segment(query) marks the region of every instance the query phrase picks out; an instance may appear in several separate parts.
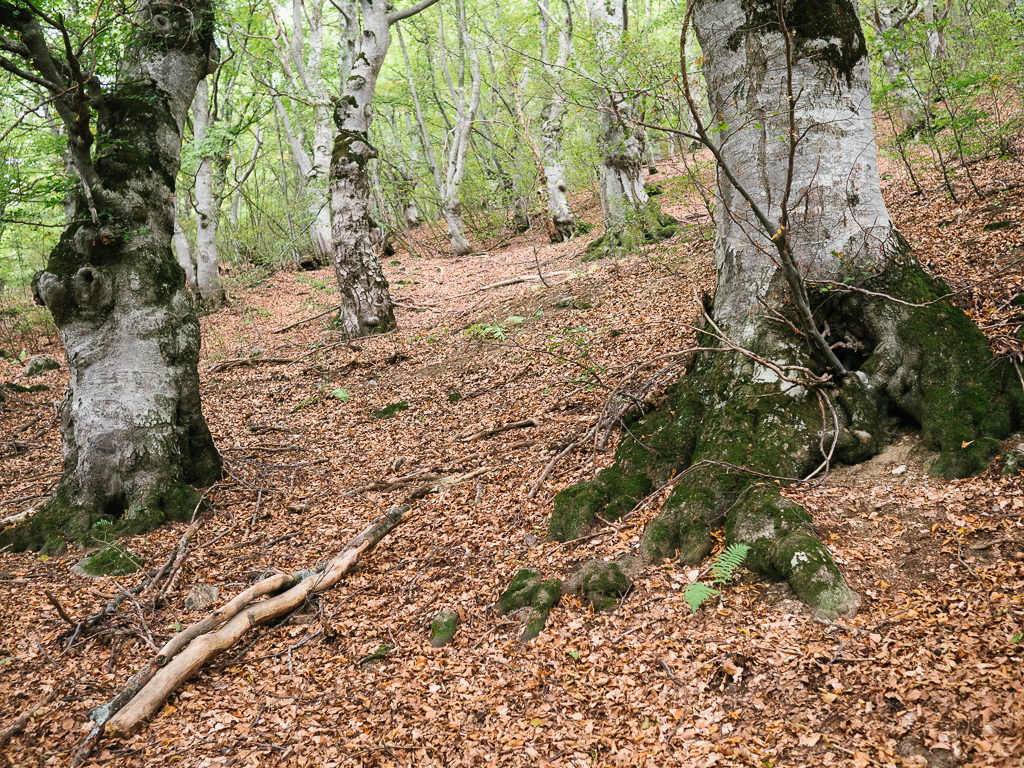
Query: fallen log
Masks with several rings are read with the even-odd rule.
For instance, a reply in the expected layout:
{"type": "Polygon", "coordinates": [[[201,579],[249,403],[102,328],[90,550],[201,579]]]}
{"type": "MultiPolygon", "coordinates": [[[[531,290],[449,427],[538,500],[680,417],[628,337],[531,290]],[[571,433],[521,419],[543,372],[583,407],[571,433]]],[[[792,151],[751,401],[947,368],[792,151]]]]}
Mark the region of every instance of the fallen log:
{"type": "Polygon", "coordinates": [[[325,591],[335,586],[363,555],[370,551],[388,534],[413,515],[408,507],[395,507],[380,517],[353,539],[331,560],[308,570],[272,576],[253,585],[199,622],[176,635],[106,704],[90,711],[90,719],[97,723],[76,754],[73,764],[81,764],[91,753],[101,736],[126,737],[137,731],[181,684],[193,676],[205,663],[233,645],[251,628],[285,615],[299,606],[312,594],[325,591]]]}

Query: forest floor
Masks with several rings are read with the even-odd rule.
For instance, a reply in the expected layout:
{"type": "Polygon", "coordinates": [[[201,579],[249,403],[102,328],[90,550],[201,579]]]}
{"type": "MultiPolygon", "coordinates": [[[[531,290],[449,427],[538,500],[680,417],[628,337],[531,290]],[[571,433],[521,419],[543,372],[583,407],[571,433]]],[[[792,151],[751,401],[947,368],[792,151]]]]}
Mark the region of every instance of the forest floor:
{"type": "MultiPolygon", "coordinates": [[[[384,264],[400,308],[398,332],[349,344],[320,320],[277,330],[329,308],[335,300],[332,272],[236,275],[227,308],[202,319],[204,408],[228,472],[207,494],[214,508],[162,604],[124,602],[113,616],[65,648],[69,629],[56,604],[74,620],[93,614],[140,577],[90,580],[70,573],[81,551],[55,557],[0,552],[0,729],[56,689],[56,694],[0,752],[0,762],[13,766],[66,765],[88,728],[87,717],[175,631],[204,615],[184,606],[193,584],[217,585],[226,598],[263,574],[309,567],[333,554],[386,508],[400,504],[427,474],[476,477],[411,502],[415,517],[390,535],[338,587],[214,661],[178,691],[138,736],[103,743],[86,765],[275,766],[405,765],[654,766],[1022,766],[1024,759],[1024,477],[1001,477],[999,461],[982,476],[952,483],[927,475],[928,452],[911,428],[897,435],[887,451],[862,466],[837,468],[819,485],[786,491],[812,511],[818,531],[863,602],[857,617],[827,625],[816,623],[784,585],[759,582],[746,572],[716,601],[693,615],[681,594],[697,573],[667,562],[635,573],[635,588],[612,613],[595,614],[574,597],[562,598],[538,639],[522,643],[522,625],[496,613],[495,600],[524,566],[563,579],[582,562],[632,551],[657,504],[584,540],[561,545],[544,541],[553,493],[610,464],[612,453],[584,447],[560,460],[533,500],[527,494],[552,458],[599,419],[612,389],[642,363],[689,346],[700,292],[712,290],[711,224],[703,205],[678,168],[665,164],[655,180],[666,186],[662,206],[688,224],[680,235],[615,262],[583,263],[584,239],[555,247],[508,235],[470,259],[447,259],[439,233],[417,232],[419,256],[401,251],[384,264]],[[438,650],[428,644],[429,624],[446,607],[461,617],[454,642],[438,650]],[[471,440],[478,430],[528,419],[537,425],[471,440]],[[509,278],[536,274],[538,264],[549,278],[478,291],[509,278]],[[400,401],[408,406],[387,419],[372,415],[400,401]],[[367,487],[382,481],[399,481],[390,491],[367,487]]],[[[1018,353],[1019,310],[1008,302],[1024,290],[1024,168],[1013,158],[973,166],[986,197],[950,203],[932,178],[917,196],[894,164],[883,166],[889,209],[927,267],[946,279],[1001,353],[1018,353]]],[[[11,366],[6,379],[50,386],[46,393],[8,394],[0,422],[0,516],[17,513],[47,496],[61,470],[54,404],[68,378],[57,339],[41,331],[3,343],[60,359],[63,368],[27,382],[11,366]]],[[[153,567],[166,559],[186,525],[123,542],[153,567]]],[[[599,219],[601,206],[591,199],[575,201],[586,218],[599,219]]]]}

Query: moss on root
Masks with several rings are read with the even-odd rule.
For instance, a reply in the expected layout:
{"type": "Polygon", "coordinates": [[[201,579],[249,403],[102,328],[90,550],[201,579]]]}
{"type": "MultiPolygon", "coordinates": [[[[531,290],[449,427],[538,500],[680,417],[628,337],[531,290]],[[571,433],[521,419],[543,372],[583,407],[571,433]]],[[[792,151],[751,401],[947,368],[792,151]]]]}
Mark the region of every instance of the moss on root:
{"type": "Polygon", "coordinates": [[[524,609],[529,609],[522,640],[526,641],[537,637],[543,629],[548,615],[561,598],[562,582],[556,579],[544,580],[540,572],[529,569],[522,569],[516,575],[508,588],[498,599],[499,612],[503,615],[524,609]]]}
{"type": "MultiPolygon", "coordinates": [[[[614,495],[624,478],[645,476],[656,486],[683,471],[659,515],[650,523],[641,540],[640,557],[649,563],[676,556],[689,565],[698,562],[710,551],[712,528],[725,523],[729,543],[747,543],[752,549],[747,561],[753,571],[786,581],[821,616],[833,617],[855,609],[859,598],[846,585],[826,547],[815,536],[808,513],[770,487],[758,487],[766,478],[784,481],[806,477],[824,466],[826,453],[832,462],[857,463],[879,453],[888,440],[888,430],[899,421],[920,425],[924,439],[942,453],[931,471],[952,478],[978,472],[999,452],[1000,442],[1024,421],[1024,395],[1013,369],[994,361],[984,336],[959,309],[941,299],[950,292],[942,282],[928,276],[903,246],[884,271],[859,275],[856,286],[919,306],[909,306],[875,295],[834,291],[813,296],[818,319],[841,337],[848,333],[855,343],[845,345],[847,376],[818,395],[806,388],[780,379],[777,372],[741,355],[706,353],[697,358],[688,375],[671,389],[664,405],[631,425],[616,454],[616,465],[589,482],[562,491],[556,498],[553,524],[562,540],[584,532],[594,514],[612,505],[619,515],[629,505],[626,494],[614,495]]],[[[765,359],[825,372],[805,343],[780,323],[765,319],[757,323],[748,347],[765,359]]],[[[775,311],[792,313],[792,306],[782,301],[775,311]]],[[[787,295],[784,286],[768,295],[787,295]]]]}
{"type": "Polygon", "coordinates": [[[619,565],[601,560],[591,560],[576,571],[566,584],[565,591],[580,596],[595,612],[612,611],[633,587],[632,581],[621,569],[619,565]]]}
{"type": "Polygon", "coordinates": [[[98,536],[95,526],[99,520],[110,524],[103,526],[102,535],[104,539],[144,534],[167,521],[189,521],[199,505],[202,497],[194,488],[183,483],[168,483],[165,487],[151,488],[139,502],[127,509],[101,510],[78,503],[74,494],[65,484],[61,484],[51,499],[27,521],[0,533],[0,548],[10,546],[14,551],[37,550],[47,555],[64,551],[69,543],[90,543],[98,536]]]}

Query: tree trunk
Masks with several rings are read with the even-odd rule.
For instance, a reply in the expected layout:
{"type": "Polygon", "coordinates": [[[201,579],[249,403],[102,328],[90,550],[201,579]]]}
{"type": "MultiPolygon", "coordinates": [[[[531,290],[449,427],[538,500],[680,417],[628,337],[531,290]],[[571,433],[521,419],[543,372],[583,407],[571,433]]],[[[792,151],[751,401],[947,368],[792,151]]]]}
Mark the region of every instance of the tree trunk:
{"type": "MultiPolygon", "coordinates": [[[[461,77],[457,89],[448,67],[446,54],[443,47],[444,37],[443,24],[439,18],[439,40],[442,70],[456,109],[457,116],[448,151],[444,185],[442,192],[442,211],[448,227],[450,242],[456,256],[465,256],[474,252],[465,235],[465,226],[462,218],[461,185],[466,167],[471,133],[481,98],[481,74],[477,50],[468,32],[464,4],[458,3],[456,7],[456,19],[462,44],[460,54],[469,60],[470,92],[467,97],[465,85],[461,77]]],[[[460,74],[466,70],[464,61],[460,66],[460,74]]]]}
{"type": "Polygon", "coordinates": [[[368,164],[378,154],[369,142],[369,130],[373,115],[372,105],[377,79],[391,41],[390,22],[383,4],[362,0],[363,33],[335,113],[336,132],[330,167],[330,187],[334,268],[342,300],[336,324],[351,338],[387,331],[397,327],[387,281],[377,259],[374,235],[376,227],[371,215],[372,193],[368,164]]]}
{"type": "MultiPolygon", "coordinates": [[[[201,498],[191,484],[207,485],[219,478],[222,464],[201,410],[197,369],[200,341],[199,321],[185,286],[185,277],[171,248],[174,225],[175,178],[179,168],[184,120],[197,86],[215,57],[213,5],[205,0],[185,0],[173,6],[142,0],[136,4],[131,50],[127,50],[118,86],[103,94],[90,94],[97,116],[95,157],[89,155],[90,134],[81,122],[64,116],[76,169],[85,186],[76,199],[76,216],[50,254],[46,269],[33,278],[34,297],[49,309],[63,339],[71,377],[60,411],[64,472],[53,497],[29,522],[27,529],[5,532],[0,543],[56,550],[64,539],[85,540],[97,519],[117,521],[112,533],[140,533],[166,520],[190,517],[201,498]]],[[[45,39],[34,19],[20,24],[21,38],[45,39]]],[[[58,76],[54,84],[64,99],[73,89],[58,76]]],[[[15,20],[31,16],[27,12],[15,11],[15,20]]]]}
{"type": "Polygon", "coordinates": [[[184,271],[187,286],[194,291],[196,288],[196,280],[195,267],[192,257],[188,239],[181,226],[175,205],[175,212],[173,226],[173,234],[172,239],[178,262],[184,271]]]}
{"type": "Polygon", "coordinates": [[[205,304],[214,308],[220,308],[225,296],[220,277],[217,238],[226,158],[216,137],[209,135],[217,117],[211,109],[208,82],[204,80],[199,83],[192,107],[195,142],[200,156],[200,162],[196,172],[195,191],[195,200],[197,235],[197,281],[200,297],[205,304]]]}
{"type": "Polygon", "coordinates": [[[941,452],[931,471],[957,478],[983,469],[1024,414],[1024,396],[1011,367],[994,364],[985,338],[962,312],[943,300],[949,288],[925,274],[891,224],[880,194],[871,118],[867,52],[853,0],[830,0],[805,17],[785,5],[783,34],[774,1],[702,0],[693,15],[703,51],[719,169],[716,297],[701,344],[734,351],[701,354],[661,408],[629,424],[614,466],[556,496],[549,535],[562,540],[579,536],[599,516],[612,521],[634,507],[652,488],[673,481],[673,491],[641,540],[641,556],[650,562],[677,555],[686,563],[697,563],[712,549],[711,528],[724,522],[727,542],[751,545],[748,567],[771,578],[782,578],[824,618],[854,611],[858,603],[802,508],[781,496],[773,484],[815,476],[834,462],[857,463],[877,454],[900,421],[919,425],[925,442],[941,452]],[[801,278],[808,279],[815,322],[844,369],[836,376],[802,331],[792,286],[779,262],[782,246],[790,248],[801,278]],[[787,96],[789,72],[795,101],[787,96]]]}
{"type": "Polygon", "coordinates": [[[642,168],[644,151],[643,133],[633,126],[633,104],[614,84],[614,71],[621,62],[620,48],[623,42],[626,21],[624,4],[610,3],[603,0],[588,0],[588,10],[597,28],[597,41],[605,77],[609,85],[601,91],[598,103],[602,160],[599,167],[600,191],[606,209],[606,228],[610,231],[621,231],[625,225],[628,212],[646,204],[648,199],[643,187],[642,168]]]}
{"type": "Polygon", "coordinates": [[[553,242],[563,242],[572,238],[577,232],[576,221],[568,205],[566,176],[562,155],[562,137],[565,112],[565,96],[557,84],[559,79],[564,77],[566,67],[572,52],[572,17],[569,2],[565,2],[565,18],[559,30],[559,51],[555,63],[549,64],[547,58],[548,9],[547,0],[540,0],[541,7],[540,20],[542,43],[542,59],[548,76],[552,82],[552,93],[545,102],[542,112],[542,145],[543,165],[549,212],[554,229],[553,242]]]}
{"type": "Polygon", "coordinates": [[[275,6],[271,5],[273,20],[278,31],[277,46],[278,58],[287,79],[304,100],[313,102],[313,148],[311,154],[306,151],[301,121],[293,123],[280,98],[275,96],[274,105],[281,120],[291,153],[303,179],[303,194],[314,263],[320,267],[332,263],[330,204],[327,199],[333,131],[333,110],[329,95],[322,83],[322,73],[324,34],[323,0],[307,3],[302,0],[292,2],[292,26],[290,39],[286,33],[275,6]],[[287,39],[287,51],[283,48],[287,39]]]}
{"type": "Polygon", "coordinates": [[[904,42],[902,52],[900,37],[903,33],[903,26],[910,20],[910,15],[893,20],[893,10],[885,6],[875,6],[873,19],[877,42],[882,54],[882,64],[892,88],[891,95],[896,102],[898,116],[905,130],[915,130],[923,119],[922,114],[925,107],[918,92],[911,72],[904,65],[910,45],[904,42]]]}

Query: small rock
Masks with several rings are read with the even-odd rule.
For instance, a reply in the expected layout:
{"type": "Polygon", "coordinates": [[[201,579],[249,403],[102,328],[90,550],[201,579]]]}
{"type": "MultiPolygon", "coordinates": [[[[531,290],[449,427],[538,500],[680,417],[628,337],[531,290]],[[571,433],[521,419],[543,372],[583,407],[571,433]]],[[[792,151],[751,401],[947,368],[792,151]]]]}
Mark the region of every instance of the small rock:
{"type": "Polygon", "coordinates": [[[431,646],[436,648],[444,646],[451,642],[455,635],[458,623],[458,615],[454,610],[446,609],[438,613],[431,624],[431,631],[430,642],[431,646]]]}
{"type": "Polygon", "coordinates": [[[1021,469],[1024,469],[1024,443],[1020,443],[1014,448],[1006,452],[1003,458],[1003,468],[1002,472],[1003,476],[1016,476],[1021,469]]]}
{"type": "Polygon", "coordinates": [[[303,503],[294,503],[287,506],[287,511],[292,514],[304,514],[311,510],[311,505],[303,503]]]}
{"type": "Polygon", "coordinates": [[[895,476],[899,476],[904,474],[908,469],[907,465],[901,465],[892,470],[892,474],[895,476]]]}
{"type": "Polygon", "coordinates": [[[218,586],[202,584],[197,584],[193,586],[185,600],[185,608],[190,611],[201,610],[207,608],[215,603],[219,595],[220,590],[218,586]]]}
{"type": "Polygon", "coordinates": [[[25,377],[32,377],[41,375],[45,372],[51,370],[57,370],[61,367],[56,360],[47,356],[42,356],[31,359],[27,362],[24,373],[25,377]]]}
{"type": "Polygon", "coordinates": [[[523,543],[528,547],[532,547],[536,545],[538,540],[534,534],[528,532],[523,535],[523,543]]]}

